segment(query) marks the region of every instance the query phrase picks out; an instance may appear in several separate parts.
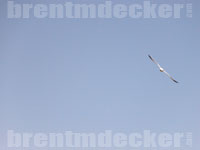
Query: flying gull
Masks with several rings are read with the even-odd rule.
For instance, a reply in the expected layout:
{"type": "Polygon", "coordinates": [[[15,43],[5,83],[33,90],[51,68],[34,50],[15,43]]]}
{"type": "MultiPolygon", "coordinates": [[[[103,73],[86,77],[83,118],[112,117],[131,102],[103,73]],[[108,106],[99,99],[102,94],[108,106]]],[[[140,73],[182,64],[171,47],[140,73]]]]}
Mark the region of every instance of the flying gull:
{"type": "Polygon", "coordinates": [[[164,72],[170,79],[176,83],[178,83],[178,81],[177,81],[170,76],[170,74],[165,71],[153,58],[149,55],[148,55],[151,60],[159,67],[160,71],[160,72],[164,72]]]}

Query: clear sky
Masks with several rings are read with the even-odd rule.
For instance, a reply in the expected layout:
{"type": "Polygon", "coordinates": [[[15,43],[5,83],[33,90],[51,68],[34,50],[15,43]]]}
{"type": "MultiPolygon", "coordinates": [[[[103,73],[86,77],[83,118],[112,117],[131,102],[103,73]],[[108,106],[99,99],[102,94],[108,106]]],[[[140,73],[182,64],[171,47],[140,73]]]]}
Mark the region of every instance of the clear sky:
{"type": "MultiPolygon", "coordinates": [[[[21,132],[62,132],[67,130],[71,130],[77,132],[102,132],[106,130],[129,133],[149,129],[156,132],[176,132],[180,131],[193,133],[193,150],[200,150],[200,145],[198,141],[200,138],[200,72],[199,68],[200,64],[200,5],[199,1],[191,1],[193,4],[193,18],[171,19],[111,19],[107,20],[101,19],[72,20],[66,19],[28,19],[10,20],[6,18],[6,1],[2,0],[0,4],[0,74],[0,141],[2,148],[6,148],[6,134],[7,130],[12,129],[21,132]],[[159,72],[158,68],[148,58],[148,54],[152,55],[180,84],[173,83],[165,74],[159,72]]],[[[30,3],[35,0],[29,0],[30,3]]],[[[121,1],[125,3],[128,1],[121,1]]]]}

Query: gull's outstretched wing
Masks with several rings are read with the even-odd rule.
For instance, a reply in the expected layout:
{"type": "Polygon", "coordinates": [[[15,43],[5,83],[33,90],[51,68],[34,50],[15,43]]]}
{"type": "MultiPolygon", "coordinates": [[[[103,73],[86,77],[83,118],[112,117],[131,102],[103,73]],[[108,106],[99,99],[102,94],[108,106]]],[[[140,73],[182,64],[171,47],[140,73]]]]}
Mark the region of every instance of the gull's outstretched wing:
{"type": "Polygon", "coordinates": [[[160,69],[161,67],[149,54],[148,56],[160,69]]]}
{"type": "Polygon", "coordinates": [[[168,74],[165,70],[164,72],[166,75],[167,73],[167,75],[170,79],[176,83],[180,83],[179,82],[172,78],[169,74],[169,72],[168,74]]]}

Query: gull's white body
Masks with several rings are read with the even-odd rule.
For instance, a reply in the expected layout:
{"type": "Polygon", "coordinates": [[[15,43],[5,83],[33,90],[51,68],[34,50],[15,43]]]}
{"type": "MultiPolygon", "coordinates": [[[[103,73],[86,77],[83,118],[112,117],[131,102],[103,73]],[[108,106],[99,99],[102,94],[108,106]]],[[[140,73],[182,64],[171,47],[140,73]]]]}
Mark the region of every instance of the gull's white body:
{"type": "Polygon", "coordinates": [[[160,70],[160,72],[164,72],[164,69],[163,68],[159,68],[160,70]]]}
{"type": "Polygon", "coordinates": [[[176,83],[178,83],[178,81],[177,81],[170,76],[157,62],[149,55],[148,55],[151,60],[157,65],[160,71],[160,72],[164,72],[170,79],[176,83]]]}

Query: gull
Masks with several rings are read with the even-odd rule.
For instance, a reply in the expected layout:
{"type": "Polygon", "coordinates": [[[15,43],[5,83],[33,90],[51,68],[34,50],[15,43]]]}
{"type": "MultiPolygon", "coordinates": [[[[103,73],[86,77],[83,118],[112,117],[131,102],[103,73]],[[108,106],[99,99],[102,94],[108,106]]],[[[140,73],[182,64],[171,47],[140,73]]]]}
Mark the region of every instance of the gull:
{"type": "Polygon", "coordinates": [[[172,76],[170,76],[170,74],[165,71],[153,58],[149,55],[148,55],[151,60],[159,67],[160,72],[164,72],[170,79],[176,83],[177,83],[179,82],[175,80],[175,78],[174,80],[172,76]]]}

